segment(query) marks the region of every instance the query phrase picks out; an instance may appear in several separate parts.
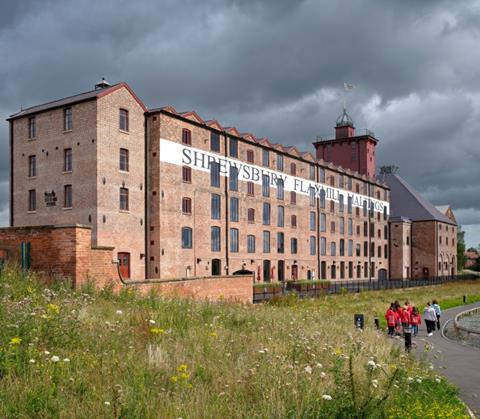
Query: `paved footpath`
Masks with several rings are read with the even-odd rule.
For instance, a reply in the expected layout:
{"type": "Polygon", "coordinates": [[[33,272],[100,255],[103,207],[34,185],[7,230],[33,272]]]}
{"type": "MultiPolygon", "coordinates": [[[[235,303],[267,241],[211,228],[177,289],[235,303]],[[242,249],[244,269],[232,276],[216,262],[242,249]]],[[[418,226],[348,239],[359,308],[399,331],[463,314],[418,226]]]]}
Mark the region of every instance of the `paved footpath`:
{"type": "MultiPolygon", "coordinates": [[[[469,346],[453,341],[447,339],[442,336],[441,331],[435,331],[433,336],[426,338],[426,330],[422,317],[422,324],[420,328],[418,336],[414,339],[417,345],[416,351],[421,355],[427,342],[432,348],[428,353],[428,357],[439,372],[448,378],[450,382],[458,386],[460,391],[460,397],[470,408],[474,412],[476,416],[480,417],[480,349],[469,346]]],[[[448,320],[453,320],[456,315],[461,312],[471,308],[480,307],[480,303],[466,305],[443,311],[441,318],[441,326],[445,325],[448,320]]]]}

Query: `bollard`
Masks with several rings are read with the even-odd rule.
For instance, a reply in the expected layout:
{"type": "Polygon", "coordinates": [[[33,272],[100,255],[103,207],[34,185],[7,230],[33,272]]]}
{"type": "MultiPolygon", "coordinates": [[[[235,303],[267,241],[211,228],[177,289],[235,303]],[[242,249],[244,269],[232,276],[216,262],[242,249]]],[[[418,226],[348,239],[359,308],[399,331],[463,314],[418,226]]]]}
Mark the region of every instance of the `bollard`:
{"type": "Polygon", "coordinates": [[[364,329],[364,315],[362,314],[355,314],[354,317],[354,321],[355,327],[360,329],[364,329]]]}
{"type": "Polygon", "coordinates": [[[464,295],[463,298],[463,302],[465,305],[466,301],[466,295],[464,295]]]}
{"type": "Polygon", "coordinates": [[[380,319],[376,316],[375,318],[374,316],[374,322],[376,329],[380,329],[379,320],[380,319]]]}
{"type": "Polygon", "coordinates": [[[405,350],[408,352],[410,352],[412,345],[412,330],[411,326],[406,326],[404,329],[405,346],[405,350]]]}

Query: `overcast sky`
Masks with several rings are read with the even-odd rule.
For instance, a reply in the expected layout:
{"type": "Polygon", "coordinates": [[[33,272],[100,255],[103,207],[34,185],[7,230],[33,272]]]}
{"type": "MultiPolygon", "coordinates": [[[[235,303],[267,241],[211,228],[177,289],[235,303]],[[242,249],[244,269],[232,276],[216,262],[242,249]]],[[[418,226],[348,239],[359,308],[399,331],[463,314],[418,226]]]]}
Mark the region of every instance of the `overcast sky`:
{"type": "MultiPolygon", "coordinates": [[[[451,204],[457,219],[467,233],[467,245],[479,245],[480,236],[480,6],[478,1],[404,0],[317,0],[305,1],[283,0],[259,1],[248,0],[56,1],[2,1],[0,10],[0,115],[2,119],[24,107],[89,90],[104,75],[110,82],[127,81],[149,108],[171,104],[179,111],[194,110],[205,119],[217,119],[225,126],[235,126],[242,132],[247,132],[308,151],[315,136],[332,134],[335,120],[341,112],[344,80],[356,86],[348,95],[347,106],[357,128],[370,128],[380,140],[377,153],[379,164],[397,164],[402,176],[436,205],[451,204]]],[[[8,123],[2,122],[0,133],[0,223],[8,223],[8,123]]]]}

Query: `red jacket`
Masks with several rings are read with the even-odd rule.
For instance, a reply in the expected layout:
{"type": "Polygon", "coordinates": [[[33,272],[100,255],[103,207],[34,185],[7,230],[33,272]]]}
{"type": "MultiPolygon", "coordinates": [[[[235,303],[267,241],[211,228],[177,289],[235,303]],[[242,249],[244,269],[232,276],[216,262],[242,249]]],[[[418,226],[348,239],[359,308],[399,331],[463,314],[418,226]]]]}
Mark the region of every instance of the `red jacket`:
{"type": "Polygon", "coordinates": [[[391,327],[396,325],[396,314],[393,310],[389,308],[386,313],[385,317],[387,321],[387,325],[391,327]]]}
{"type": "Polygon", "coordinates": [[[411,317],[411,321],[412,325],[417,325],[421,324],[421,317],[419,313],[416,314],[412,313],[411,317]]]}
{"type": "Polygon", "coordinates": [[[401,314],[401,322],[405,324],[410,324],[411,322],[411,316],[409,311],[407,310],[403,310],[401,314]]]}
{"type": "Polygon", "coordinates": [[[413,310],[413,306],[409,305],[405,307],[408,307],[406,308],[409,313],[411,314],[413,310]]]}

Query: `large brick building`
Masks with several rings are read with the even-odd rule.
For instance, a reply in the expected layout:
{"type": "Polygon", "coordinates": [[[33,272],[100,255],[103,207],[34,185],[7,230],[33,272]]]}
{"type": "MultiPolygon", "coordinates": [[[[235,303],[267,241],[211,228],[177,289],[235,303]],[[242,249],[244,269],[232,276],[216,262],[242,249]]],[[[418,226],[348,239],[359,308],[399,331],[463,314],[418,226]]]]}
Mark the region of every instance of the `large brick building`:
{"type": "MultiPolygon", "coordinates": [[[[171,106],[148,110],[125,82],[111,86],[103,81],[89,92],[25,109],[10,117],[11,175],[11,227],[74,224],[90,227],[94,247],[110,246],[119,259],[123,277],[139,279],[192,277],[253,272],[257,281],[280,281],[294,279],[374,279],[390,277],[389,214],[390,191],[384,180],[376,177],[375,150],[378,141],[370,130],[357,136],[351,118],[345,113],[337,120],[335,139],[319,139],[315,142],[316,156],[227,127],[214,120],[204,120],[194,112],[178,112],[171,106]]],[[[433,266],[428,274],[439,273],[433,266]]]]}

